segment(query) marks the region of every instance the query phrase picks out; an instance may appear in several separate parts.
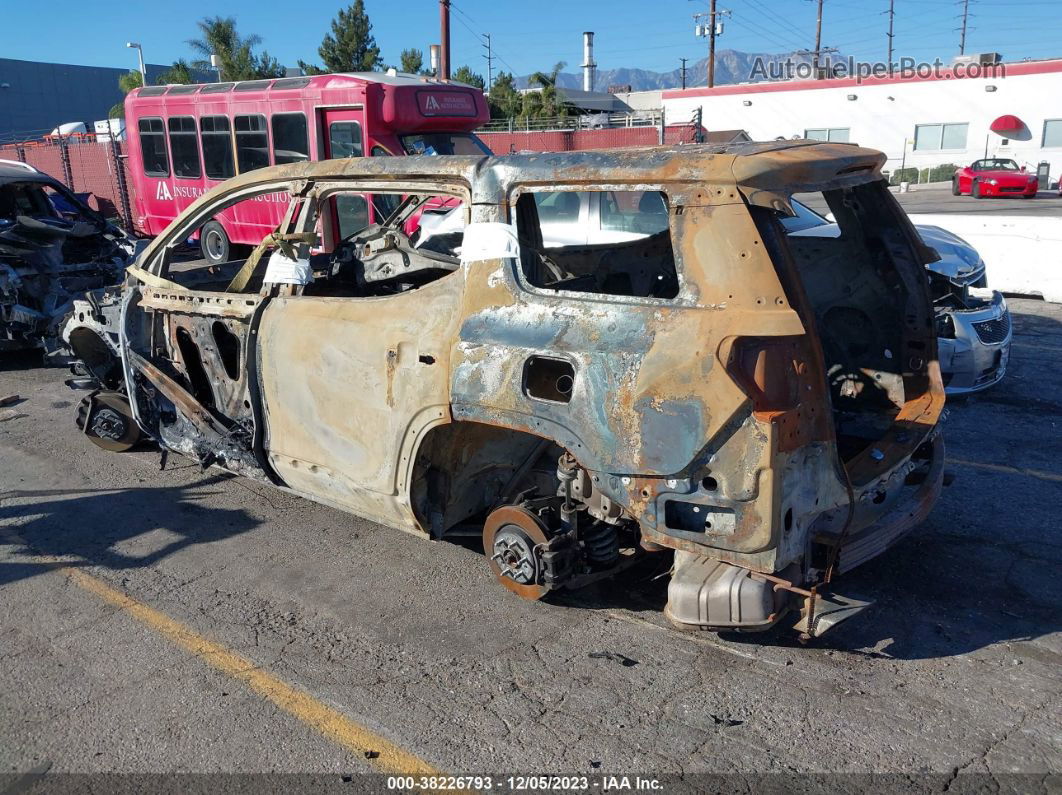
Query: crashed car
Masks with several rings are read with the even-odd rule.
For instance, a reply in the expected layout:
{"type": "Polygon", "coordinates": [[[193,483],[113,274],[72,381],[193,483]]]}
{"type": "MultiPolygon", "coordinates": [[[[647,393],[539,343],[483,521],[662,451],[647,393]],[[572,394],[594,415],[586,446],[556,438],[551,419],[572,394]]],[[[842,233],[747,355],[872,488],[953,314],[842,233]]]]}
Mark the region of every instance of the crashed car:
{"type": "Polygon", "coordinates": [[[135,247],[132,239],[86,205],[62,184],[29,165],[14,161],[0,161],[0,351],[29,348],[43,348],[51,353],[59,340],[60,324],[70,310],[73,297],[88,291],[120,282],[123,269],[132,261],[135,247]]]}
{"type": "MultiPolygon", "coordinates": [[[[937,327],[939,360],[946,393],[955,396],[981,391],[999,382],[1005,375],[1012,337],[1011,322],[1004,295],[987,287],[986,265],[976,250],[960,237],[938,226],[916,225],[916,229],[924,243],[938,253],[940,259],[927,265],[937,327]]],[[[839,234],[838,226],[795,199],[792,203],[796,215],[781,221],[791,235],[799,237],[831,237],[839,234]]]]}
{"type": "Polygon", "coordinates": [[[798,631],[815,637],[867,605],[834,590],[836,576],[878,555],[924,520],[942,489],[944,448],[938,424],[944,402],[932,305],[923,266],[933,258],[881,180],[882,153],[844,143],[774,142],[490,157],[362,158],[301,163],[257,170],[229,180],[191,205],[139,258],[124,287],[79,308],[65,333],[97,381],[78,418],[84,432],[103,446],[121,450],[141,432],[169,450],[431,539],[480,535],[488,567],[503,587],[529,600],[619,574],[644,556],[675,551],[665,614],[682,629],[764,631],[789,615],[798,631]],[[288,196],[285,221],[245,259],[219,265],[179,262],[175,252],[189,235],[224,208],[266,194],[288,196]],[[623,239],[606,243],[552,243],[545,238],[537,193],[609,191],[623,239]],[[823,239],[786,235],[793,191],[819,191],[837,219],[840,234],[823,239]],[[365,203],[380,195],[399,197],[384,223],[365,226],[365,203]],[[424,221],[441,196],[460,204],[464,224],[424,221]]]}

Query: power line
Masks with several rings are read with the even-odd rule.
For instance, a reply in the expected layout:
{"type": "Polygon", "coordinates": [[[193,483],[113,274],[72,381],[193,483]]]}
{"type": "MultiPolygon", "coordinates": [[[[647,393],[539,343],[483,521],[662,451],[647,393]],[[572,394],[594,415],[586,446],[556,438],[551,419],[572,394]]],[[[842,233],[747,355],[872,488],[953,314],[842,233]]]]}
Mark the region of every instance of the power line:
{"type": "MultiPolygon", "coordinates": [[[[492,72],[493,60],[497,60],[509,68],[510,72],[515,76],[517,70],[494,49],[492,35],[488,33],[481,35],[460,18],[463,17],[473,24],[480,24],[455,4],[451,1],[451,8],[457,11],[458,15],[458,21],[472,34],[483,41],[488,50],[488,71],[489,75],[492,72]]],[[[488,82],[488,89],[493,81],[488,82]]]]}

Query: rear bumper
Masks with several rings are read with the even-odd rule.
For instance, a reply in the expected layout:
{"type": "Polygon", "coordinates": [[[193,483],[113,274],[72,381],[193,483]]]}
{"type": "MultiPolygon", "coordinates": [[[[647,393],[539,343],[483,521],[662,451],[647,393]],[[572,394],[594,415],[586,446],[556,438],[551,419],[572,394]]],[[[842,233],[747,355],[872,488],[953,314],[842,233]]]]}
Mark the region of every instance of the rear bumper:
{"type": "Polygon", "coordinates": [[[842,543],[838,558],[837,571],[842,573],[870,560],[883,553],[925,520],[939,497],[943,484],[945,448],[942,436],[938,432],[931,442],[931,452],[928,469],[924,480],[916,486],[905,486],[911,491],[878,521],[846,536],[842,543]]]}

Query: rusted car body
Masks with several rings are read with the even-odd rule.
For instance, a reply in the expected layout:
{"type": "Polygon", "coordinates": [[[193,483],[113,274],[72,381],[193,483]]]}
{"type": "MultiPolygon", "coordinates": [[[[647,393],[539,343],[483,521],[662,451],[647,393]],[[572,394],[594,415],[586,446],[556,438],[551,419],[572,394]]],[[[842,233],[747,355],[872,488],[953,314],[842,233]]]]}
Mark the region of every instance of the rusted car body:
{"type": "Polygon", "coordinates": [[[829,594],[832,577],[883,551],[927,516],[942,486],[943,446],[936,426],[944,401],[924,263],[933,259],[880,180],[881,153],[845,144],[780,142],[496,157],[361,158],[270,167],[232,179],[193,204],[139,259],[122,291],[97,299],[100,310],[68,326],[67,337],[99,379],[112,418],[101,424],[90,405],[81,416],[86,434],[122,441],[121,410],[163,447],[428,538],[482,532],[489,565],[503,586],[529,599],[618,572],[644,554],[675,550],[667,616],[686,628],[762,630],[795,612],[799,630],[814,636],[863,605],[829,594]],[[285,221],[247,260],[227,268],[181,268],[173,258],[177,245],[223,206],[266,193],[291,198],[285,221]],[[615,222],[632,232],[624,243],[550,247],[543,239],[534,195],[543,191],[607,191],[615,222]],[[835,239],[789,239],[781,225],[792,192],[822,191],[842,231],[835,239]],[[343,196],[401,196],[388,222],[340,237],[334,227],[343,196]],[[432,225],[428,196],[460,202],[461,223],[438,235],[404,234],[417,211],[421,228],[432,225]],[[110,339],[121,360],[103,355],[110,339]]]}

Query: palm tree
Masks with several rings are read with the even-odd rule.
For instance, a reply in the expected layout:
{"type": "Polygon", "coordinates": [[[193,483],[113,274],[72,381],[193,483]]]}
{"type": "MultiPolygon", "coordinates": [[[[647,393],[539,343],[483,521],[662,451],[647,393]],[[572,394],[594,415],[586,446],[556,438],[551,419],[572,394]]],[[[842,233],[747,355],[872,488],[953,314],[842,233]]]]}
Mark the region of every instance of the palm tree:
{"type": "Polygon", "coordinates": [[[262,38],[254,33],[242,37],[237,30],[235,18],[215,16],[202,19],[196,24],[202,36],[187,42],[191,49],[202,58],[192,63],[196,69],[211,70],[210,55],[217,55],[220,61],[220,79],[224,81],[246,80],[267,77],[283,76],[283,70],[278,61],[264,52],[259,56],[255,55],[254,48],[261,44],[262,38]]]}
{"type": "Polygon", "coordinates": [[[536,99],[532,100],[530,94],[525,95],[525,116],[562,117],[567,115],[567,109],[557,91],[557,83],[560,73],[565,68],[566,63],[562,61],[556,63],[552,71],[548,74],[541,72],[536,72],[528,77],[529,86],[538,84],[541,88],[536,99]],[[536,111],[532,113],[527,111],[536,111]]]}
{"type": "Polygon", "coordinates": [[[156,81],[157,85],[184,84],[191,84],[196,82],[191,73],[191,66],[183,59],[178,59],[172,63],[171,67],[159,75],[156,81]]]}
{"type": "Polygon", "coordinates": [[[125,97],[130,91],[143,86],[143,81],[141,72],[137,70],[133,70],[120,76],[118,82],[120,90],[123,92],[123,99],[111,107],[108,114],[109,118],[124,118],[124,101],[125,97]]]}

